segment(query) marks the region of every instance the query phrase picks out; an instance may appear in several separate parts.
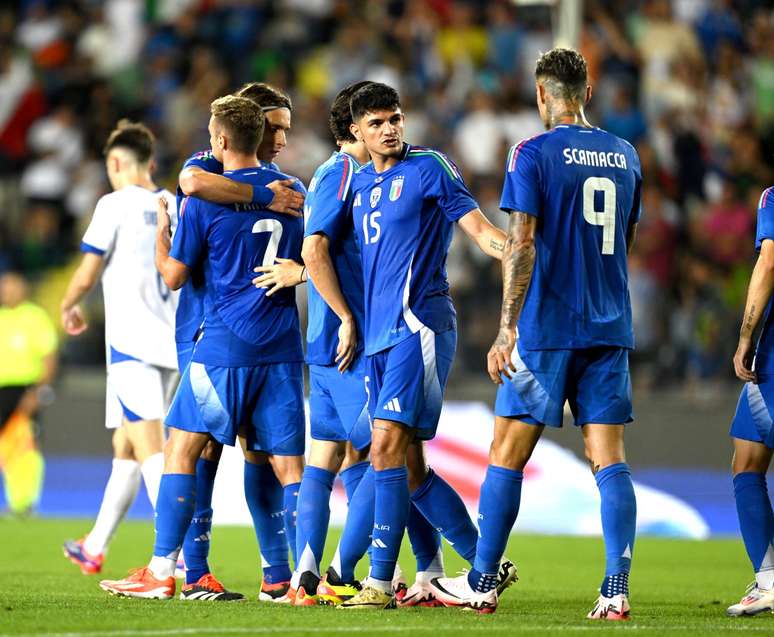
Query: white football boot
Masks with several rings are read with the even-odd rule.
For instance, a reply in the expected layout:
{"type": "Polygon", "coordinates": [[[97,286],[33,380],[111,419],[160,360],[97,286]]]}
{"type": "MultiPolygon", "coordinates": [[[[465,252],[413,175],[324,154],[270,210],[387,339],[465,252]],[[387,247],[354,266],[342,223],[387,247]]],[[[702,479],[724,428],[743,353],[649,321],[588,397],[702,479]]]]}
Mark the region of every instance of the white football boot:
{"type": "Polygon", "coordinates": [[[588,613],[587,618],[591,619],[617,621],[626,620],[630,619],[630,607],[627,596],[623,594],[619,594],[611,597],[607,597],[603,595],[599,596],[592,611],[588,613]]]}
{"type": "Polygon", "coordinates": [[[755,615],[766,611],[770,611],[774,612],[774,589],[763,589],[759,587],[755,581],[748,586],[745,596],[738,603],[728,607],[726,611],[727,615],[732,616],[755,615]]]}
{"type": "Polygon", "coordinates": [[[485,593],[480,593],[473,590],[469,584],[467,572],[452,578],[445,577],[432,579],[430,585],[431,590],[435,596],[444,606],[475,610],[476,612],[484,614],[494,613],[497,608],[498,602],[497,588],[495,588],[485,593]]]}

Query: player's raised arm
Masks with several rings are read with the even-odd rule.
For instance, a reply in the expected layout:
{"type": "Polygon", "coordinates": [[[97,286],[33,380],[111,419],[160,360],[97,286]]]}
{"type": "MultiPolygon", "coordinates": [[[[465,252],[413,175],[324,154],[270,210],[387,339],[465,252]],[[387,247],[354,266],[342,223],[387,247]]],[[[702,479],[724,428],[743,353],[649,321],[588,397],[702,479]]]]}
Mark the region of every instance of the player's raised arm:
{"type": "Polygon", "coordinates": [[[733,359],[734,369],[738,378],[747,382],[757,382],[757,377],[752,368],[752,363],[754,354],[753,335],[763,315],[774,290],[774,241],[767,239],[762,242],[760,252],[750,280],[737,349],[733,359]]]}
{"type": "Polygon", "coordinates": [[[502,258],[503,284],[503,298],[500,325],[498,335],[487,356],[487,367],[490,377],[495,384],[502,384],[501,373],[510,379],[511,354],[516,342],[516,326],[522,309],[534,268],[536,255],[535,246],[535,232],[537,224],[537,217],[523,212],[514,211],[510,214],[508,231],[502,258]]]}
{"type": "Polygon", "coordinates": [[[187,195],[222,204],[241,203],[256,203],[273,211],[297,217],[302,216],[304,195],[291,187],[295,179],[276,180],[264,186],[254,186],[232,180],[224,176],[210,172],[196,166],[185,166],[179,174],[179,187],[187,195]]]}
{"type": "Polygon", "coordinates": [[[458,224],[463,230],[478,246],[484,253],[496,259],[501,260],[503,256],[503,251],[506,240],[506,233],[502,230],[491,223],[480,209],[476,208],[467,213],[459,220],[458,224]]]}

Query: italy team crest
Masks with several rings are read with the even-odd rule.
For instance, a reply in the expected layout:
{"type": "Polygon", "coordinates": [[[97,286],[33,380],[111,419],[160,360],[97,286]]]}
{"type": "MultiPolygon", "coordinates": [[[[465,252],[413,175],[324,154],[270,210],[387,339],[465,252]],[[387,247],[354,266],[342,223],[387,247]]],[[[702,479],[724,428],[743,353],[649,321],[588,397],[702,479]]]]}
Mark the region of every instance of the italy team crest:
{"type": "Polygon", "coordinates": [[[381,187],[377,186],[371,191],[370,198],[370,205],[373,209],[379,202],[381,197],[382,191],[381,187]]]}
{"type": "Polygon", "coordinates": [[[389,195],[389,200],[394,202],[399,198],[402,192],[403,185],[404,181],[404,176],[401,175],[393,179],[391,183],[389,195]]]}

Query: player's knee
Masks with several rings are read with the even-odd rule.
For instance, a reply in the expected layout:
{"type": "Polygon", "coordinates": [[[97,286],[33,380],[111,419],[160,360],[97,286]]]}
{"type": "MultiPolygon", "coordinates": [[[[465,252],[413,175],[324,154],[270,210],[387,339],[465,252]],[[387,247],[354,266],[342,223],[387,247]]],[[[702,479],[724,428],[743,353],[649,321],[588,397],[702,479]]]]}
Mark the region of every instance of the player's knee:
{"type": "Polygon", "coordinates": [[[531,449],[517,445],[509,445],[502,442],[493,441],[490,450],[489,459],[491,465],[502,467],[517,471],[523,470],[529,460],[531,453],[531,449]]]}
{"type": "Polygon", "coordinates": [[[303,456],[273,456],[271,459],[272,467],[278,479],[283,486],[296,483],[301,481],[303,475],[304,463],[303,456]]]}
{"type": "Polygon", "coordinates": [[[352,445],[348,443],[345,448],[345,452],[342,464],[340,470],[344,470],[368,459],[370,451],[370,445],[360,450],[355,449],[352,445]]]}
{"type": "Polygon", "coordinates": [[[372,442],[371,451],[371,461],[374,469],[378,471],[405,465],[406,459],[405,448],[394,437],[382,436],[372,442]]]}

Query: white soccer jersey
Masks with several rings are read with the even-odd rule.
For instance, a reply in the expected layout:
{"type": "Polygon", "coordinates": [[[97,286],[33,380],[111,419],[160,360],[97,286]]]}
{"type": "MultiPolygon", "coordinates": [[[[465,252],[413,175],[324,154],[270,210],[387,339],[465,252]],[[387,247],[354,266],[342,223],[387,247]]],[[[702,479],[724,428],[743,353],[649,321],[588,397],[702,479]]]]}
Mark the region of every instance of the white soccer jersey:
{"type": "Polygon", "coordinates": [[[167,200],[173,228],[177,225],[176,198],[167,190],[151,191],[135,185],[130,185],[102,197],[98,202],[90,224],[84,235],[81,246],[82,251],[97,253],[105,258],[105,267],[102,278],[105,313],[106,346],[109,364],[112,352],[139,360],[152,365],[173,369],[177,367],[174,333],[174,325],[178,293],[168,290],[155,266],[155,250],[157,202],[160,195],[167,200]]]}

